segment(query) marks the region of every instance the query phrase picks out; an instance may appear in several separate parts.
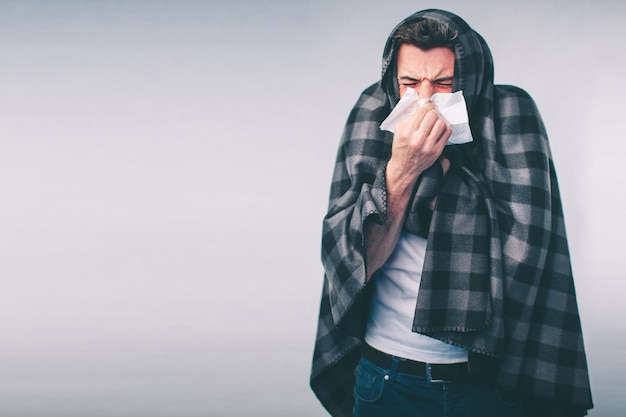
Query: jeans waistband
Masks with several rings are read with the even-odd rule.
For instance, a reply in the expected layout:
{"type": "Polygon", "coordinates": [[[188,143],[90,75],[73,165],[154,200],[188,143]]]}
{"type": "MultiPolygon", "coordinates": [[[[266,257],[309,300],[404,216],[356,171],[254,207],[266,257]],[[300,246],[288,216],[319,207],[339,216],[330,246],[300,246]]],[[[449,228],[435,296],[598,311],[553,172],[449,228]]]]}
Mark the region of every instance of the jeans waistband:
{"type": "Polygon", "coordinates": [[[425,377],[431,382],[467,382],[471,381],[469,370],[468,362],[449,364],[432,364],[401,358],[396,357],[380,351],[366,344],[363,349],[363,357],[381,368],[391,369],[395,357],[399,359],[397,370],[398,372],[425,377]]]}

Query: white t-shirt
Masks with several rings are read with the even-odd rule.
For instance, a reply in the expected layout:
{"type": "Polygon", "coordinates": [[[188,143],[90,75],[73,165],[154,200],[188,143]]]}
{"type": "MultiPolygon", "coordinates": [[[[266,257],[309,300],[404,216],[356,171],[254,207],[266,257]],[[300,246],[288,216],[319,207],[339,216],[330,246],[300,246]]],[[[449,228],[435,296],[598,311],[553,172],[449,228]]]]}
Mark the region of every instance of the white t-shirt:
{"type": "Polygon", "coordinates": [[[467,350],[460,348],[412,331],[412,325],[420,282],[427,242],[424,238],[410,233],[402,233],[394,251],[382,268],[373,276],[375,288],[372,298],[370,315],[368,320],[365,341],[371,346],[388,354],[408,359],[429,363],[436,363],[440,364],[466,362],[468,358],[467,350]]]}

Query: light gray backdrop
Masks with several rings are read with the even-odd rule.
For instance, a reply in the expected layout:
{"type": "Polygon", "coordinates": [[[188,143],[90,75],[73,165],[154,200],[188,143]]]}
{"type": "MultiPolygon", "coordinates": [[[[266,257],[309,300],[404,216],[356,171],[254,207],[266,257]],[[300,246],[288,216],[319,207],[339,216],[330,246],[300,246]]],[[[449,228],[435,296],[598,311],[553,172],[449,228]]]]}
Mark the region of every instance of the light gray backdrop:
{"type": "Polygon", "coordinates": [[[626,7],[619,1],[528,1],[517,4],[492,1],[319,1],[0,0],[0,417],[325,416],[307,385],[322,277],[319,255],[319,239],[337,143],[346,117],[361,90],[378,78],[384,40],[398,21],[416,10],[435,6],[459,13],[488,40],[495,58],[497,82],[520,85],[535,97],[548,129],[562,189],[596,406],[592,416],[614,417],[626,408],[621,384],[625,367],[623,254],[624,222],[623,123],[626,62],[623,45],[626,7]]]}

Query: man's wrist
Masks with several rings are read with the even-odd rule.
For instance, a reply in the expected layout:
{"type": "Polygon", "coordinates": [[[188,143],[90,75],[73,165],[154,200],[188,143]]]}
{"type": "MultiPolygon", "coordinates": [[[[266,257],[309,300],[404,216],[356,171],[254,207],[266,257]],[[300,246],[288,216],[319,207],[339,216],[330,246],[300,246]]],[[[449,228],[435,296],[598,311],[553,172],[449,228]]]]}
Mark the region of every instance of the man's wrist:
{"type": "Polygon", "coordinates": [[[391,158],[386,166],[386,186],[388,194],[397,195],[402,195],[408,193],[410,194],[418,178],[421,173],[419,173],[413,177],[413,175],[408,174],[398,167],[391,158]]]}

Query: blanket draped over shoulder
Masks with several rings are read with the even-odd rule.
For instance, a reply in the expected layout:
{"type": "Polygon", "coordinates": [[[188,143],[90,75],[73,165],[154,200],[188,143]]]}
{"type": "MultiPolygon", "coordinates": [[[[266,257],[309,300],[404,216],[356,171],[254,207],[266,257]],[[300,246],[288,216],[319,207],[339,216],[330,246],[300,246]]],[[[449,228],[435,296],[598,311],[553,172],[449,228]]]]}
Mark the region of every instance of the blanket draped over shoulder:
{"type": "MultiPolygon", "coordinates": [[[[530,96],[518,87],[493,85],[493,62],[486,42],[459,17],[439,10],[428,10],[411,15],[405,22],[426,18],[447,22],[456,32],[454,91],[462,90],[466,100],[474,142],[446,147],[444,154],[452,163],[445,179],[437,163],[420,177],[404,228],[409,232],[427,234],[428,244],[412,330],[467,349],[471,353],[493,357],[497,364],[497,383],[533,397],[586,410],[592,407],[588,373],[557,180],[546,134],[539,112],[530,96]],[[421,206],[430,202],[436,194],[437,202],[428,230],[422,230],[421,206]]],[[[334,416],[352,416],[354,373],[360,355],[369,300],[364,229],[367,222],[385,223],[386,215],[385,167],[390,155],[393,135],[378,128],[400,98],[395,77],[395,55],[397,48],[390,36],[385,48],[381,81],[364,90],[349,117],[339,147],[330,194],[329,210],[323,221],[322,258],[325,274],[310,384],[323,405],[334,416]]]]}

